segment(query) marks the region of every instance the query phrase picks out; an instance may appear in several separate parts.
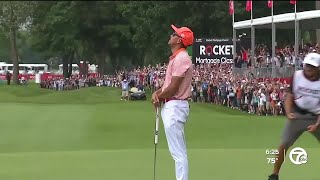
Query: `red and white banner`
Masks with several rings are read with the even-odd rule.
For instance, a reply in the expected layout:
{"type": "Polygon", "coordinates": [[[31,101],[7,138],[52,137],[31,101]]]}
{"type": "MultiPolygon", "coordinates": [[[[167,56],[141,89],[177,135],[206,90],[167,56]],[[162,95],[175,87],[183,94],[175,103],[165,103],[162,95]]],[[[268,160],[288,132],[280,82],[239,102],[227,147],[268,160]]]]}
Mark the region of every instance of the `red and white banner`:
{"type": "MultiPolygon", "coordinates": [[[[63,78],[63,77],[62,73],[61,75],[59,74],[55,74],[45,73],[41,75],[41,81],[44,81],[48,79],[57,78],[63,78]]],[[[88,77],[97,78],[99,77],[99,74],[97,73],[90,73],[89,72],[88,77]]],[[[77,75],[71,75],[74,76],[79,76],[77,75]]]]}
{"type": "Polygon", "coordinates": [[[288,78],[257,78],[258,82],[262,82],[267,80],[270,81],[274,81],[278,82],[278,81],[282,83],[285,83],[290,84],[292,80],[292,78],[290,77],[286,77],[288,78]]]}
{"type": "MultiPolygon", "coordinates": [[[[61,74],[56,74],[45,73],[41,74],[41,81],[44,81],[48,79],[57,78],[63,78],[63,75],[61,74]]],[[[19,74],[19,78],[20,80],[23,76],[25,78],[23,79],[30,80],[35,80],[35,75],[29,75],[23,74],[19,74]]],[[[98,73],[89,73],[88,76],[89,77],[95,78],[100,77],[98,73]]],[[[6,75],[0,75],[0,80],[6,80],[6,75]]],[[[12,75],[11,78],[12,80],[12,75]]]]}
{"type": "MultiPolygon", "coordinates": [[[[34,80],[35,79],[35,75],[29,75],[23,74],[19,74],[18,78],[19,77],[20,80],[23,76],[25,78],[23,79],[30,80],[34,80]]],[[[0,80],[6,80],[6,75],[0,75],[0,80]]],[[[11,78],[12,80],[12,75],[11,78]]]]}

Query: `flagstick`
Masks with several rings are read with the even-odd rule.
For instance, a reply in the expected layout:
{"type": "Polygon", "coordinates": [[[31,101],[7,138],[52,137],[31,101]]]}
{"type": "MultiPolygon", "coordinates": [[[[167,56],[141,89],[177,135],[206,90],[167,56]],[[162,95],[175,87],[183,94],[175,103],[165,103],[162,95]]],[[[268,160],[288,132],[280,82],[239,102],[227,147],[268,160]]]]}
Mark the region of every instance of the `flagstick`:
{"type": "Polygon", "coordinates": [[[233,59],[237,58],[236,57],[236,40],[237,42],[236,37],[236,31],[234,27],[235,17],[235,16],[234,1],[232,0],[232,9],[233,7],[232,14],[232,20],[233,34],[233,59]]]}
{"type": "Polygon", "coordinates": [[[275,61],[274,63],[275,57],[275,32],[274,19],[273,15],[274,15],[273,9],[274,11],[273,6],[274,5],[272,1],[271,11],[272,25],[272,61],[271,59],[272,65],[271,63],[272,71],[272,78],[276,77],[275,76],[275,61]]]}
{"type": "Polygon", "coordinates": [[[235,36],[236,37],[235,33],[234,24],[235,19],[234,14],[234,3],[233,5],[232,20],[233,32],[234,36],[233,34],[233,59],[237,58],[236,57],[236,48],[235,50],[236,47],[234,42],[236,42],[235,36]]]}
{"type": "Polygon", "coordinates": [[[297,64],[296,60],[297,62],[298,50],[299,52],[298,46],[299,48],[298,43],[298,39],[297,24],[297,4],[296,6],[297,2],[296,1],[295,6],[295,49],[294,47],[295,53],[295,70],[297,70],[297,64]]]}
{"type": "Polygon", "coordinates": [[[251,0],[251,65],[254,69],[256,65],[256,63],[254,57],[255,52],[254,54],[255,49],[254,44],[254,37],[253,32],[254,34],[253,30],[254,32],[253,25],[253,3],[251,0]]]}
{"type": "MultiPolygon", "coordinates": [[[[275,20],[273,19],[273,4],[272,4],[272,7],[271,7],[272,23],[273,23],[273,20],[275,20]]],[[[273,2],[272,2],[273,3],[273,2]]]]}
{"type": "Polygon", "coordinates": [[[232,18],[232,23],[234,27],[234,22],[235,20],[234,15],[234,11],[233,9],[232,18]]]}
{"type": "Polygon", "coordinates": [[[251,0],[251,26],[253,26],[253,2],[251,0]]]}

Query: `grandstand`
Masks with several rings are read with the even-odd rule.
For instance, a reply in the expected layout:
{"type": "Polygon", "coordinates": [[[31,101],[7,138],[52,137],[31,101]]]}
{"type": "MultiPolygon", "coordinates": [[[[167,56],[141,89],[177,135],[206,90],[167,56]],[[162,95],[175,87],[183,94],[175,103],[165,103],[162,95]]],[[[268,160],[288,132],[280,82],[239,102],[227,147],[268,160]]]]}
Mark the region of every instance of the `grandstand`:
{"type": "MultiPolygon", "coordinates": [[[[313,30],[320,29],[320,10],[314,10],[310,11],[306,11],[302,12],[281,14],[277,15],[236,22],[233,25],[234,41],[234,45],[236,48],[235,38],[237,30],[243,29],[251,27],[251,49],[255,49],[255,51],[250,51],[251,57],[254,57],[252,61],[253,67],[260,69],[244,68],[239,69],[237,68],[233,68],[233,73],[239,75],[243,75],[249,73],[253,74],[255,77],[264,78],[286,78],[291,76],[294,71],[301,68],[301,62],[303,58],[306,53],[315,51],[314,46],[307,49],[304,46],[303,48],[300,40],[301,38],[300,32],[302,28],[306,30],[313,30]],[[255,40],[255,29],[272,29],[272,47],[271,51],[261,53],[260,49],[256,49],[255,40]],[[283,49],[279,49],[279,47],[276,47],[276,39],[275,35],[276,29],[292,29],[293,27],[295,30],[295,47],[284,47],[283,49]],[[287,62],[283,63],[278,61],[285,58],[288,58],[287,62]],[[267,62],[266,65],[261,67],[261,62],[267,62]]],[[[237,56],[234,54],[234,58],[237,56]]]]}

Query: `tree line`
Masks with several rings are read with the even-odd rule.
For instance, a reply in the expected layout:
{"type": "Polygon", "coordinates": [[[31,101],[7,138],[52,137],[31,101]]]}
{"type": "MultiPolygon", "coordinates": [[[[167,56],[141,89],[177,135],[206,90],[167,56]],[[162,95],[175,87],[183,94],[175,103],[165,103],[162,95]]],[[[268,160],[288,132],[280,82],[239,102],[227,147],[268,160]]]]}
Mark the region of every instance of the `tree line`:
{"type": "MultiPolygon", "coordinates": [[[[14,64],[14,69],[18,69],[18,64],[28,61],[48,63],[48,59],[58,59],[63,63],[64,77],[70,76],[72,69],[68,69],[68,64],[77,63],[81,60],[87,60],[98,65],[98,72],[104,74],[123,67],[129,67],[166,62],[170,53],[167,43],[172,32],[170,25],[187,26],[193,30],[196,37],[232,37],[232,18],[228,13],[229,3],[225,1],[173,1],[169,2],[159,1],[148,1],[143,2],[135,1],[127,2],[105,1],[2,1],[0,13],[0,61],[5,60],[14,64]]],[[[250,13],[245,11],[245,1],[235,1],[235,15],[236,21],[250,19],[250,13]]],[[[266,6],[267,1],[258,1],[253,4],[254,12],[254,17],[270,16],[270,10],[266,6]]],[[[274,1],[275,14],[293,12],[293,6],[285,1],[274,1]]],[[[315,1],[307,1],[299,5],[299,11],[310,10],[314,9],[315,1]]],[[[257,40],[268,41],[272,37],[260,36],[256,32],[257,40]]],[[[13,76],[14,82],[18,82],[18,71],[14,71],[13,76]]],[[[286,38],[287,33],[284,32],[279,38],[286,38]]]]}

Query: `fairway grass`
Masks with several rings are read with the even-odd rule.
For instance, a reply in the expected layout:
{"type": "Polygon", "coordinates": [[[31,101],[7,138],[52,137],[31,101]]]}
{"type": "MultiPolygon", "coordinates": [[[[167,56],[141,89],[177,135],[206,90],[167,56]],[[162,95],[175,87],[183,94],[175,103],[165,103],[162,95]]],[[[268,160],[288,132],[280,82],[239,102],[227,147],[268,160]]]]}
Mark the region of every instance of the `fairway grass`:
{"type": "MultiPolygon", "coordinates": [[[[154,147],[153,143],[155,114],[149,101],[135,102],[121,102],[119,96],[120,90],[112,88],[89,88],[65,92],[57,92],[39,88],[34,85],[27,87],[16,87],[0,86],[0,107],[1,111],[0,126],[0,180],[68,180],[72,179],[83,180],[149,180],[153,178],[153,163],[154,147]]],[[[192,103],[190,117],[186,126],[186,135],[190,167],[190,180],[211,180],[215,179],[228,180],[255,180],[266,179],[272,170],[272,164],[268,164],[266,150],[276,148],[279,142],[281,132],[285,121],[285,117],[263,117],[251,115],[211,104],[198,104],[192,103]]],[[[305,133],[293,147],[301,146],[307,150],[309,160],[307,164],[298,166],[291,163],[288,157],[284,163],[281,180],[311,180],[320,179],[318,172],[319,162],[319,144],[312,136],[305,133]]],[[[174,164],[168,151],[162,124],[161,123],[158,149],[157,166],[157,179],[162,180],[174,180],[174,164]]]]}
{"type": "MultiPolygon", "coordinates": [[[[128,149],[126,150],[107,150],[75,151],[40,152],[18,153],[6,153],[0,154],[0,173],[1,179],[16,180],[20,179],[29,180],[39,180],[43,179],[50,180],[65,180],[69,179],[88,180],[92,179],[96,180],[111,179],[120,180],[131,179],[148,180],[153,178],[153,150],[149,149],[128,149]]],[[[245,179],[265,179],[273,166],[267,163],[264,153],[264,149],[189,149],[190,173],[190,179],[201,179],[205,180],[220,179],[226,180],[245,179]]],[[[299,166],[295,166],[287,160],[284,164],[282,174],[282,180],[304,180],[302,179],[314,180],[319,179],[317,168],[320,164],[317,157],[319,153],[317,149],[307,149],[310,159],[307,165],[299,166]]],[[[174,179],[174,165],[166,149],[159,149],[157,159],[157,179],[174,179]]]]}

